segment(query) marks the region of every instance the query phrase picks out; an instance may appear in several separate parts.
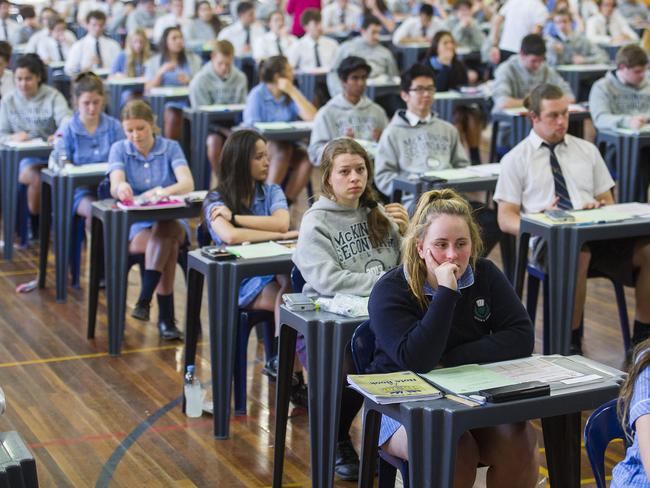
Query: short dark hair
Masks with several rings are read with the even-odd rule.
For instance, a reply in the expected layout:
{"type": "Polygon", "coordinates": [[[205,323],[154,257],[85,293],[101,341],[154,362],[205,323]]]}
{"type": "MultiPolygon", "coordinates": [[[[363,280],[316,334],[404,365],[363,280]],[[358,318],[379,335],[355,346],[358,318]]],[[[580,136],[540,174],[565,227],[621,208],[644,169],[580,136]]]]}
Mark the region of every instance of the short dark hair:
{"type": "Polygon", "coordinates": [[[243,1],[238,4],[236,11],[238,17],[249,11],[254,9],[255,8],[253,3],[247,1],[243,1]]]}
{"type": "Polygon", "coordinates": [[[376,17],[372,15],[368,15],[364,16],[363,21],[361,27],[362,30],[365,30],[372,25],[377,25],[381,27],[382,25],[380,20],[376,17]]]}
{"type": "Polygon", "coordinates": [[[93,18],[99,21],[103,21],[105,23],[107,19],[106,14],[103,12],[99,10],[93,10],[88,13],[86,17],[86,22],[88,23],[93,18]]]}
{"type": "Polygon", "coordinates": [[[525,55],[530,55],[545,56],[546,52],[546,47],[545,42],[542,36],[538,34],[529,34],[522,39],[521,45],[520,52],[525,55]]]}
{"type": "Polygon", "coordinates": [[[47,82],[47,70],[44,63],[40,57],[36,54],[32,53],[27,53],[17,59],[15,67],[14,72],[22,68],[26,69],[35,75],[40,76],[40,81],[39,86],[42,84],[47,82]]]}
{"type": "Polygon", "coordinates": [[[74,79],[72,86],[72,92],[75,98],[77,99],[84,93],[92,92],[104,97],[105,95],[104,85],[102,79],[94,73],[90,71],[80,72],[74,79]]]}
{"type": "Polygon", "coordinates": [[[561,88],[556,85],[546,83],[542,83],[533,89],[524,99],[524,106],[531,112],[538,116],[541,116],[541,102],[544,100],[557,100],[563,98],[565,95],[561,88]]]}
{"type": "Polygon", "coordinates": [[[308,8],[303,11],[300,18],[300,24],[303,28],[307,26],[310,22],[314,21],[317,22],[321,22],[322,18],[321,14],[319,10],[314,8],[308,8]]]}
{"type": "Polygon", "coordinates": [[[554,10],[551,15],[552,19],[558,16],[565,16],[570,18],[568,19],[573,19],[570,11],[566,8],[559,8],[561,9],[554,10]]]}
{"type": "Polygon", "coordinates": [[[36,18],[36,12],[33,6],[29,5],[26,5],[19,8],[19,15],[24,19],[32,18],[36,18]]]}
{"type": "Polygon", "coordinates": [[[402,92],[409,92],[412,83],[415,78],[422,77],[431,78],[435,85],[435,73],[431,67],[427,65],[423,64],[416,63],[406,70],[401,74],[400,88],[402,92]]]}
{"type": "Polygon", "coordinates": [[[458,10],[462,7],[466,7],[470,9],[472,8],[472,2],[469,0],[456,0],[453,5],[453,10],[458,10]]]}
{"type": "Polygon", "coordinates": [[[0,58],[4,59],[8,64],[10,61],[13,50],[12,45],[5,41],[0,41],[0,58]]]}
{"type": "Polygon", "coordinates": [[[260,62],[259,69],[258,68],[260,81],[267,83],[272,83],[276,74],[280,75],[285,72],[289,62],[285,56],[272,56],[260,62]]]}
{"type": "Polygon", "coordinates": [[[631,68],[639,66],[646,66],[649,62],[648,56],[644,49],[637,44],[629,44],[620,48],[616,54],[615,61],[617,68],[622,65],[627,68],[631,68]]]}
{"type": "Polygon", "coordinates": [[[421,15],[425,15],[429,17],[433,17],[434,13],[433,6],[427,3],[422,3],[422,4],[419,9],[419,14],[421,15]]]}
{"type": "Polygon", "coordinates": [[[66,25],[66,24],[65,20],[57,15],[48,18],[46,24],[47,29],[51,31],[60,23],[66,25]]]}
{"type": "Polygon", "coordinates": [[[371,71],[371,66],[362,58],[355,56],[348,56],[342,60],[337,69],[337,74],[340,80],[344,82],[348,79],[349,75],[353,72],[361,69],[365,70],[368,75],[371,71]]]}

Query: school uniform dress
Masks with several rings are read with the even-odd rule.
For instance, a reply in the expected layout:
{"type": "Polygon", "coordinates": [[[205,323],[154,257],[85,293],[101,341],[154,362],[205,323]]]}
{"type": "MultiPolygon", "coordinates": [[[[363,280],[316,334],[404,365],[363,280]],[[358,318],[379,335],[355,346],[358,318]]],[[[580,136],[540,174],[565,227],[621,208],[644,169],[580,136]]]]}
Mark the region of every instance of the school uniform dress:
{"type": "MultiPolygon", "coordinates": [[[[126,52],[122,50],[115,59],[111,67],[111,74],[121,73],[127,76],[132,76],[127,73],[128,57],[126,52]]],[[[143,77],[145,73],[145,66],[143,62],[136,62],[134,65],[134,72],[132,77],[143,77]]]]}
{"type": "MultiPolygon", "coordinates": [[[[399,266],[385,274],[375,285],[369,299],[370,328],[375,334],[375,356],[366,373],[384,373],[409,370],[419,373],[426,373],[440,365],[447,367],[465,364],[500,361],[529,356],[534,349],[534,328],[526,311],[506,277],[492,262],[485,259],[478,259],[474,270],[470,264],[459,280],[457,291],[441,286],[434,290],[426,282],[423,289],[427,299],[427,309],[423,310],[410,290],[404,267],[399,266]]],[[[400,423],[384,414],[382,421],[378,445],[384,444],[400,427],[400,423]]]]}
{"type": "MultiPolygon", "coordinates": [[[[115,142],[110,149],[108,160],[109,164],[108,174],[116,170],[121,170],[125,172],[125,180],[132,188],[135,197],[155,187],[168,187],[178,182],[173,171],[179,167],[189,165],[178,142],[156,135],[153,147],[148,156],[143,156],[132,143],[125,139],[115,142]]],[[[129,240],[133,239],[140,231],[153,227],[154,222],[137,222],[131,226],[129,233],[129,240]]],[[[186,232],[190,233],[186,222],[182,222],[186,228],[186,232]]]]}
{"type": "MultiPolygon", "coordinates": [[[[190,52],[186,52],[186,64],[178,65],[174,69],[163,74],[161,80],[160,86],[166,86],[173,87],[186,85],[179,82],[178,77],[179,74],[184,74],[188,76],[190,81],[201,68],[202,62],[198,56],[190,52]]],[[[145,64],[144,70],[145,70],[144,76],[146,80],[150,80],[155,77],[157,72],[166,61],[162,59],[162,55],[158,54],[149,59],[145,64]]],[[[181,110],[190,104],[186,101],[178,102],[167,102],[164,108],[176,108],[181,110]]]]}
{"type": "Polygon", "coordinates": [[[277,101],[265,83],[260,83],[253,88],[249,94],[243,114],[243,125],[251,127],[257,122],[289,122],[299,120],[299,110],[297,104],[286,95],[283,94],[281,98],[277,101]]]}
{"type": "MultiPolygon", "coordinates": [[[[115,118],[103,113],[100,116],[99,124],[94,133],[90,134],[81,120],[77,111],[63,129],[61,137],[57,139],[51,156],[56,159],[65,154],[67,160],[78,166],[87,164],[108,162],[109,152],[113,143],[124,139],[125,137],[120,121],[115,118]]],[[[95,191],[89,187],[80,187],[75,190],[73,201],[73,213],[75,213],[80,202],[85,196],[95,195],[95,191]]]]}

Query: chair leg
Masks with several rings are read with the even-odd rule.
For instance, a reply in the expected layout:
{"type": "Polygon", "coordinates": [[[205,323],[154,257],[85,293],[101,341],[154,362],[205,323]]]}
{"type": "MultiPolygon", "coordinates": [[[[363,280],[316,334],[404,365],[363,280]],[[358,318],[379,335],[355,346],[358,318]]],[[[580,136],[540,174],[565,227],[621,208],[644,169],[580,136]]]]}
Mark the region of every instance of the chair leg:
{"type": "Polygon", "coordinates": [[[81,249],[83,241],[85,237],[85,223],[84,219],[76,215],[73,219],[73,228],[72,245],[70,249],[70,269],[72,284],[73,288],[79,288],[80,284],[81,249]]]}
{"type": "Polygon", "coordinates": [[[247,347],[250,329],[248,314],[244,313],[240,313],[237,331],[237,343],[235,355],[234,382],[235,404],[235,413],[238,415],[246,415],[247,409],[246,403],[247,371],[247,347]]]}
{"type": "Polygon", "coordinates": [[[550,354],[549,350],[550,342],[550,331],[549,322],[550,312],[549,299],[550,293],[548,284],[549,280],[543,280],[543,347],[543,354],[550,354]]]}
{"type": "Polygon", "coordinates": [[[263,323],[263,340],[264,344],[265,356],[266,361],[272,358],[275,354],[274,349],[275,321],[268,321],[263,323]]]}
{"type": "MultiPolygon", "coordinates": [[[[540,280],[529,273],[527,283],[527,287],[526,308],[532,323],[535,323],[540,280]]],[[[546,298],[543,302],[546,303],[546,298]]]]}
{"type": "Polygon", "coordinates": [[[625,351],[628,351],[631,345],[630,336],[630,327],[625,295],[623,286],[619,283],[612,281],[615,293],[619,316],[621,330],[625,351]]]}
{"type": "Polygon", "coordinates": [[[396,475],[397,469],[392,465],[379,456],[378,484],[378,488],[394,488],[396,479],[396,475]]]}

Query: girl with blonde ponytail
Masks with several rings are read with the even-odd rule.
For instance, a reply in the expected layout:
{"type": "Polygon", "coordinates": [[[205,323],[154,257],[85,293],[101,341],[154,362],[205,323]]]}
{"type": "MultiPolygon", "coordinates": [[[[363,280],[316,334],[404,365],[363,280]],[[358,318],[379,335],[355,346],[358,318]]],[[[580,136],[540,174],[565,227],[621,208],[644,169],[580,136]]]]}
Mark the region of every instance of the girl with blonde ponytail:
{"type": "MultiPolygon", "coordinates": [[[[373,288],[369,303],[370,326],[376,337],[374,359],[367,373],[383,373],[407,370],[423,373],[438,367],[507,360],[531,355],[534,344],[534,329],[522,304],[504,274],[490,261],[479,257],[482,247],[479,229],[473,217],[470,204],[452,189],[430,191],[422,195],[409,225],[402,249],[402,265],[386,273],[373,288]]],[[[464,434],[458,442],[454,487],[472,487],[478,463],[488,466],[487,487],[534,487],[539,476],[536,436],[529,423],[522,422],[490,428],[475,429],[464,434]]],[[[399,423],[383,415],[379,443],[386,452],[408,460],[406,431],[399,423]]]]}

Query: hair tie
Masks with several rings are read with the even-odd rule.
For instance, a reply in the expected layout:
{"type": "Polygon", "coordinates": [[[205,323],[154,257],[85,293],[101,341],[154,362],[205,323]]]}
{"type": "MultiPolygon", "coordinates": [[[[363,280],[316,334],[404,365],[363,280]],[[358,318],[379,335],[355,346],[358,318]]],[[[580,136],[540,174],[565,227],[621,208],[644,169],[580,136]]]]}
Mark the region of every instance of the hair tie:
{"type": "Polygon", "coordinates": [[[377,207],[378,205],[377,201],[373,200],[366,202],[366,204],[367,208],[371,209],[371,210],[377,207]]]}

